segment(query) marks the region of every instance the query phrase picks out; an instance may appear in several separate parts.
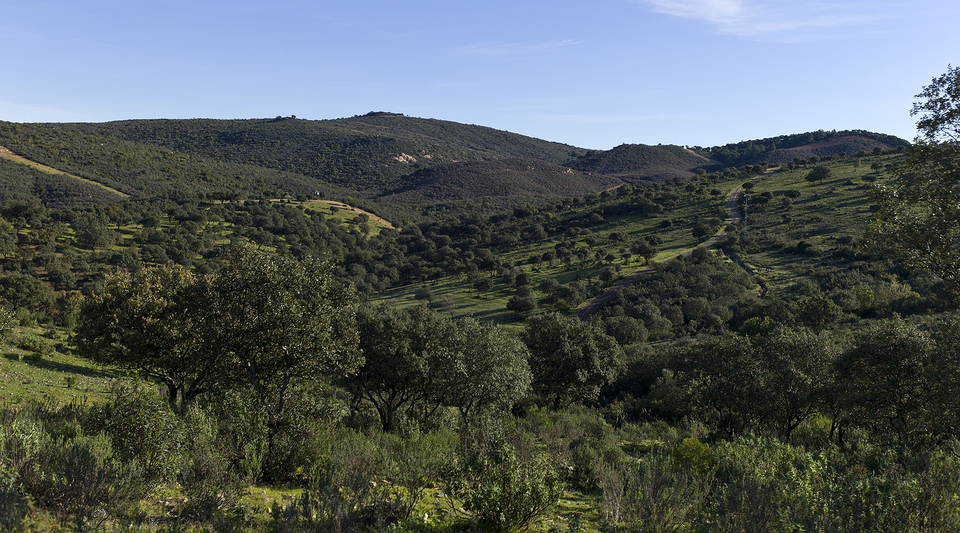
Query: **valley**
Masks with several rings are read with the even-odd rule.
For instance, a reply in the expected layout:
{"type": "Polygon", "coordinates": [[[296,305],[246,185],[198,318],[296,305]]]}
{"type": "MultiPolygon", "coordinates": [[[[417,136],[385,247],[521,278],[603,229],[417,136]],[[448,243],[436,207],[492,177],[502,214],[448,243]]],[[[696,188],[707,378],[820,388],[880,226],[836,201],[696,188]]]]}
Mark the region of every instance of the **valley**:
{"type": "Polygon", "coordinates": [[[0,124],[0,240],[0,419],[0,473],[17,482],[0,486],[0,524],[10,530],[203,531],[632,531],[637,530],[730,531],[753,519],[816,531],[930,530],[918,523],[955,527],[958,462],[950,447],[956,441],[957,301],[950,280],[902,259],[884,245],[885,190],[903,184],[903,166],[917,164],[915,144],[866,131],[800,133],[713,147],[622,145],[606,151],[587,150],[486,128],[386,112],[341,119],[140,120],[98,124],[0,124]]]}

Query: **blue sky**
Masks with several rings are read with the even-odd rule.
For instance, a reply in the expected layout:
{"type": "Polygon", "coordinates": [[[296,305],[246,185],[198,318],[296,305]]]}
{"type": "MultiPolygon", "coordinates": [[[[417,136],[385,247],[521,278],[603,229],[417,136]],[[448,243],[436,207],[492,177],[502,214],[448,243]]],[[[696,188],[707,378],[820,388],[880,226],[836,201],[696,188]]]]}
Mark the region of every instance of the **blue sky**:
{"type": "Polygon", "coordinates": [[[960,64],[960,3],[955,0],[550,0],[439,1],[159,0],[151,2],[104,0],[5,0],[0,7],[0,120],[20,122],[96,122],[134,118],[252,118],[296,115],[308,119],[328,119],[381,111],[481,125],[588,148],[607,149],[622,143],[712,145],[822,129],[864,129],[914,139],[916,120],[908,115],[916,93],[951,64],[960,64]]]}

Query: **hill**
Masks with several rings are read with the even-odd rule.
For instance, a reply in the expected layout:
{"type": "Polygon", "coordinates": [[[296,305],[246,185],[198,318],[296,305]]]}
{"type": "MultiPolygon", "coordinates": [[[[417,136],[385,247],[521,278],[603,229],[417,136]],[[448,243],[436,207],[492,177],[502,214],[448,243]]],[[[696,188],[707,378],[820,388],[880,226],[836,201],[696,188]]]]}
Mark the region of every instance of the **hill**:
{"type": "Polygon", "coordinates": [[[590,175],[548,162],[528,159],[506,159],[497,161],[457,163],[421,170],[406,178],[402,187],[387,190],[378,195],[383,200],[391,202],[420,203],[446,202],[484,197],[539,196],[567,197],[599,192],[624,183],[615,177],[590,175]]]}
{"type": "Polygon", "coordinates": [[[895,150],[901,145],[897,143],[886,142],[861,135],[852,134],[840,136],[814,143],[791,148],[777,149],[763,155],[759,160],[776,165],[789,163],[797,159],[808,159],[813,156],[823,158],[842,154],[852,156],[859,154],[873,153],[873,151],[879,148],[883,150],[895,150]]]}
{"type": "Polygon", "coordinates": [[[791,162],[795,158],[823,157],[842,154],[853,155],[863,152],[872,152],[877,149],[891,151],[910,146],[909,142],[894,136],[860,130],[830,131],[816,131],[734,143],[709,148],[693,147],[694,151],[719,162],[725,166],[739,166],[763,163],[779,164],[791,162]]]}
{"type": "Polygon", "coordinates": [[[567,164],[570,168],[585,172],[616,176],[626,182],[634,183],[644,181],[661,181],[666,179],[691,177],[696,169],[714,170],[722,166],[719,163],[685,148],[673,145],[650,146],[641,144],[624,144],[607,151],[592,151],[567,164]]]}
{"type": "Polygon", "coordinates": [[[63,125],[83,131],[90,131],[133,142],[160,147],[182,153],[238,164],[247,164],[294,173],[359,191],[385,186],[417,170],[454,162],[491,160],[520,157],[559,163],[584,153],[583,149],[489,128],[431,119],[414,118],[392,113],[372,113],[362,116],[342,119],[318,121],[279,117],[272,119],[230,120],[195,119],[189,120],[138,120],[93,124],[63,125]]]}

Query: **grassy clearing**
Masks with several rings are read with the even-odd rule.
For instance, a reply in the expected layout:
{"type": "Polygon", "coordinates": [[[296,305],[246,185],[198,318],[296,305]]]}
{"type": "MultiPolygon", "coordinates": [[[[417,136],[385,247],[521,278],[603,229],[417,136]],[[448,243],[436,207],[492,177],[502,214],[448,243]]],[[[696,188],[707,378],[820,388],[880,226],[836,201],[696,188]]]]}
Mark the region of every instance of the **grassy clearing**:
{"type": "MultiPolygon", "coordinates": [[[[889,177],[888,172],[879,173],[863,162],[857,167],[855,158],[829,164],[833,175],[822,183],[805,181],[810,168],[800,168],[780,171],[758,182],[749,195],[746,237],[751,244],[744,258],[766,282],[771,289],[782,290],[814,269],[832,262],[822,257],[845,247],[854,247],[872,219],[871,209],[873,188],[869,180],[876,178],[878,183],[889,177]],[[799,192],[799,197],[791,199],[789,191],[799,192]],[[765,193],[770,198],[765,203],[760,203],[765,193]]],[[[870,157],[870,162],[892,163],[897,156],[870,157]]]]}
{"type": "Polygon", "coordinates": [[[75,356],[70,352],[65,332],[35,327],[20,327],[14,334],[11,341],[0,349],[0,408],[37,401],[59,405],[80,402],[100,401],[105,398],[116,376],[115,372],[102,370],[98,366],[75,356]]]}
{"type": "Polygon", "coordinates": [[[361,215],[366,215],[369,219],[369,226],[368,235],[373,236],[379,234],[380,230],[385,228],[396,229],[392,223],[374,214],[358,208],[340,202],[324,200],[311,200],[302,203],[305,209],[311,209],[323,213],[324,215],[338,220],[345,225],[353,225],[362,226],[358,218],[361,215]]]}

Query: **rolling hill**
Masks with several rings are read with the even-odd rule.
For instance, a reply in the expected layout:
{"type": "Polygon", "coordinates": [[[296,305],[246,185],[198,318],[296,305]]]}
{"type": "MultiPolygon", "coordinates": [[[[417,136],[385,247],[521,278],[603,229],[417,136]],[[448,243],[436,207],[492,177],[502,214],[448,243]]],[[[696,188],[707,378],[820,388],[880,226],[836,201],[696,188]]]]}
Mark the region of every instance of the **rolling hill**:
{"type": "Polygon", "coordinates": [[[672,178],[693,176],[695,169],[715,170],[723,166],[719,163],[685,148],[673,145],[665,145],[651,146],[639,144],[624,144],[607,151],[593,151],[567,164],[571,168],[584,172],[615,176],[629,183],[636,183],[644,181],[660,181],[672,178]]]}
{"type": "Polygon", "coordinates": [[[582,154],[585,150],[490,128],[430,119],[413,118],[391,113],[371,113],[353,118],[314,121],[285,117],[245,120],[139,120],[65,126],[183,153],[238,164],[247,164],[294,173],[359,191],[381,187],[417,170],[461,161],[483,161],[519,157],[559,163],[582,154]]]}
{"type": "MultiPolygon", "coordinates": [[[[348,118],[316,121],[285,117],[239,120],[188,119],[129,120],[104,123],[29,124],[0,122],[0,144],[17,156],[67,175],[58,179],[54,189],[62,189],[71,177],[139,198],[214,199],[321,197],[332,199],[378,199],[388,204],[440,203],[494,197],[562,197],[594,193],[625,183],[659,182],[742,165],[789,163],[797,159],[893,150],[910,143],[890,136],[862,131],[816,132],[749,141],[710,148],[624,144],[607,151],[592,151],[480,126],[380,112],[348,118]]],[[[49,194],[50,186],[39,185],[40,196],[63,205],[90,202],[79,192],[49,194]]],[[[19,186],[4,185],[21,197],[35,194],[19,186]]]]}
{"type": "Polygon", "coordinates": [[[404,186],[382,192],[378,197],[388,202],[423,203],[445,202],[485,197],[534,196],[567,197],[599,192],[619,185],[624,182],[612,176],[592,175],[547,162],[529,159],[506,159],[495,161],[456,163],[421,170],[407,177],[404,186]]]}

